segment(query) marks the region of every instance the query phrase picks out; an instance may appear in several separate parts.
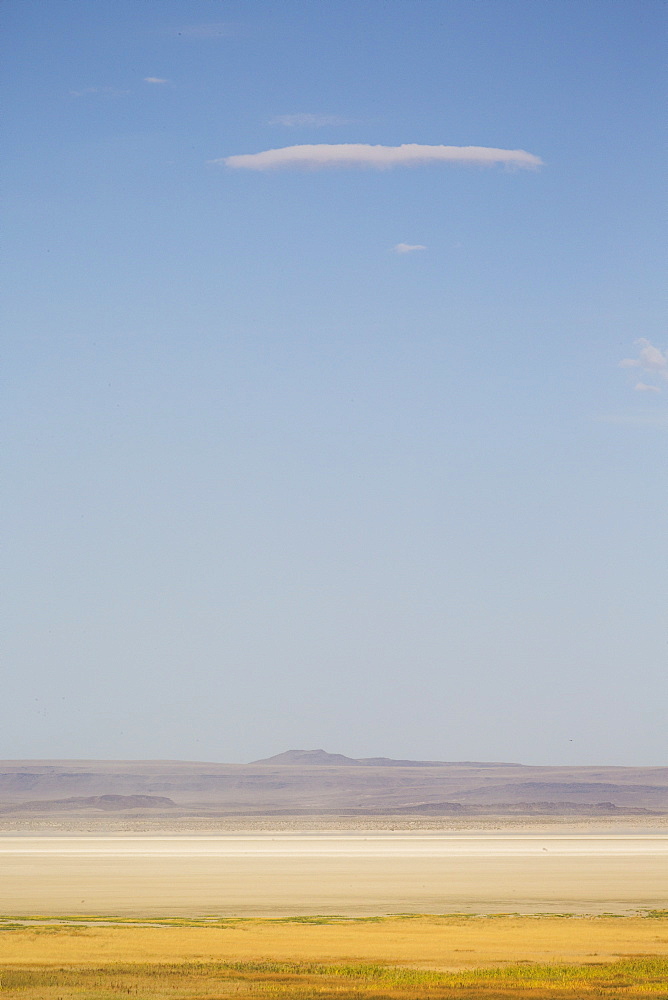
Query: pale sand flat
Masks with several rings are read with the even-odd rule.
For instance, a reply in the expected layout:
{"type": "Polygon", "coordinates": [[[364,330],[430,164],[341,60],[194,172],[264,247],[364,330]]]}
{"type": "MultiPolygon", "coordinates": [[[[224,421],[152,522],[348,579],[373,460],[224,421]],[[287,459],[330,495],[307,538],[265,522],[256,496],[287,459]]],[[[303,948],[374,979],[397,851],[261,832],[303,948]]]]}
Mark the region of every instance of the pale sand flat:
{"type": "Polygon", "coordinates": [[[628,913],[643,908],[668,907],[668,837],[660,834],[410,834],[405,833],[359,834],[236,833],[224,835],[0,836],[0,912],[5,914],[228,915],[247,916],[313,914],[367,915],[403,912],[523,912],[628,913]]]}

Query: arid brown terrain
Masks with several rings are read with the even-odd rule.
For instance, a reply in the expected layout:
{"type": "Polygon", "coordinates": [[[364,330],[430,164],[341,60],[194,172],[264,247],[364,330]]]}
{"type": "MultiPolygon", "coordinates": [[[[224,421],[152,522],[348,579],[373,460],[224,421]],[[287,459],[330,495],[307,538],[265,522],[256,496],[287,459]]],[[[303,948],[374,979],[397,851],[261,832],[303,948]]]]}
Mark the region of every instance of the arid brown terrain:
{"type": "Polygon", "coordinates": [[[431,817],[493,815],[580,816],[646,816],[668,813],[668,767],[564,766],[534,766],[511,763],[471,762],[396,761],[385,758],[355,759],[319,750],[290,752],[248,764],[169,761],[0,761],[0,815],[9,816],[49,814],[127,812],[171,816],[353,816],[413,815],[431,817]]]}

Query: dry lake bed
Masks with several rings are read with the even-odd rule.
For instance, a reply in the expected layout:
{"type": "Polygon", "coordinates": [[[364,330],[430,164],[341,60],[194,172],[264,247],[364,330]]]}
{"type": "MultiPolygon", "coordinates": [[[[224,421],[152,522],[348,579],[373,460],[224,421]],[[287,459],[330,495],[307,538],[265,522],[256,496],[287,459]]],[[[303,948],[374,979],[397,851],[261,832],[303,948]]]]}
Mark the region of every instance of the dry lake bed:
{"type": "Polygon", "coordinates": [[[0,913],[16,915],[51,914],[282,916],[320,914],[359,916],[398,913],[507,912],[530,913],[623,913],[668,907],[668,835],[654,832],[593,833],[283,832],[234,833],[213,835],[137,834],[90,835],[0,834],[0,913]]]}

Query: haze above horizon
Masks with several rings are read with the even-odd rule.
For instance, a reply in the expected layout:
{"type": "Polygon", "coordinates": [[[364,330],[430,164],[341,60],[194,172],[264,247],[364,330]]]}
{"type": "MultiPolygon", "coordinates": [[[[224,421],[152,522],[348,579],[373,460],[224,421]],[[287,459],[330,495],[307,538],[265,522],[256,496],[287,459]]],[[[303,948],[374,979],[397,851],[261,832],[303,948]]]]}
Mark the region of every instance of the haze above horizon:
{"type": "Polygon", "coordinates": [[[346,746],[355,760],[382,751],[400,759],[632,765],[665,764],[668,349],[664,315],[665,130],[656,95],[665,89],[666,7],[653,0],[538,4],[479,2],[163,0],[53,3],[5,4],[6,238],[4,447],[6,596],[0,758],[249,760],[281,746],[346,746]]]}

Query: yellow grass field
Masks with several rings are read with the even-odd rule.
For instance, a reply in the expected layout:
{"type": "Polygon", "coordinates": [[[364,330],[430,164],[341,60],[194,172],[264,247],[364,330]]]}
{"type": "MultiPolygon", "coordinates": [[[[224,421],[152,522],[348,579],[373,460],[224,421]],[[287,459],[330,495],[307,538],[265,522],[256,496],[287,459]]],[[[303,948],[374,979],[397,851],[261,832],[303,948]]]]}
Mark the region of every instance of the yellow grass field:
{"type": "Polygon", "coordinates": [[[0,921],[0,992],[12,1000],[109,1000],[123,995],[155,1000],[274,997],[294,1000],[365,998],[496,998],[529,997],[533,1000],[594,997],[627,998],[668,997],[668,912],[636,917],[417,916],[353,919],[343,918],[180,920],[145,923],[113,920],[39,922],[0,921]]]}

